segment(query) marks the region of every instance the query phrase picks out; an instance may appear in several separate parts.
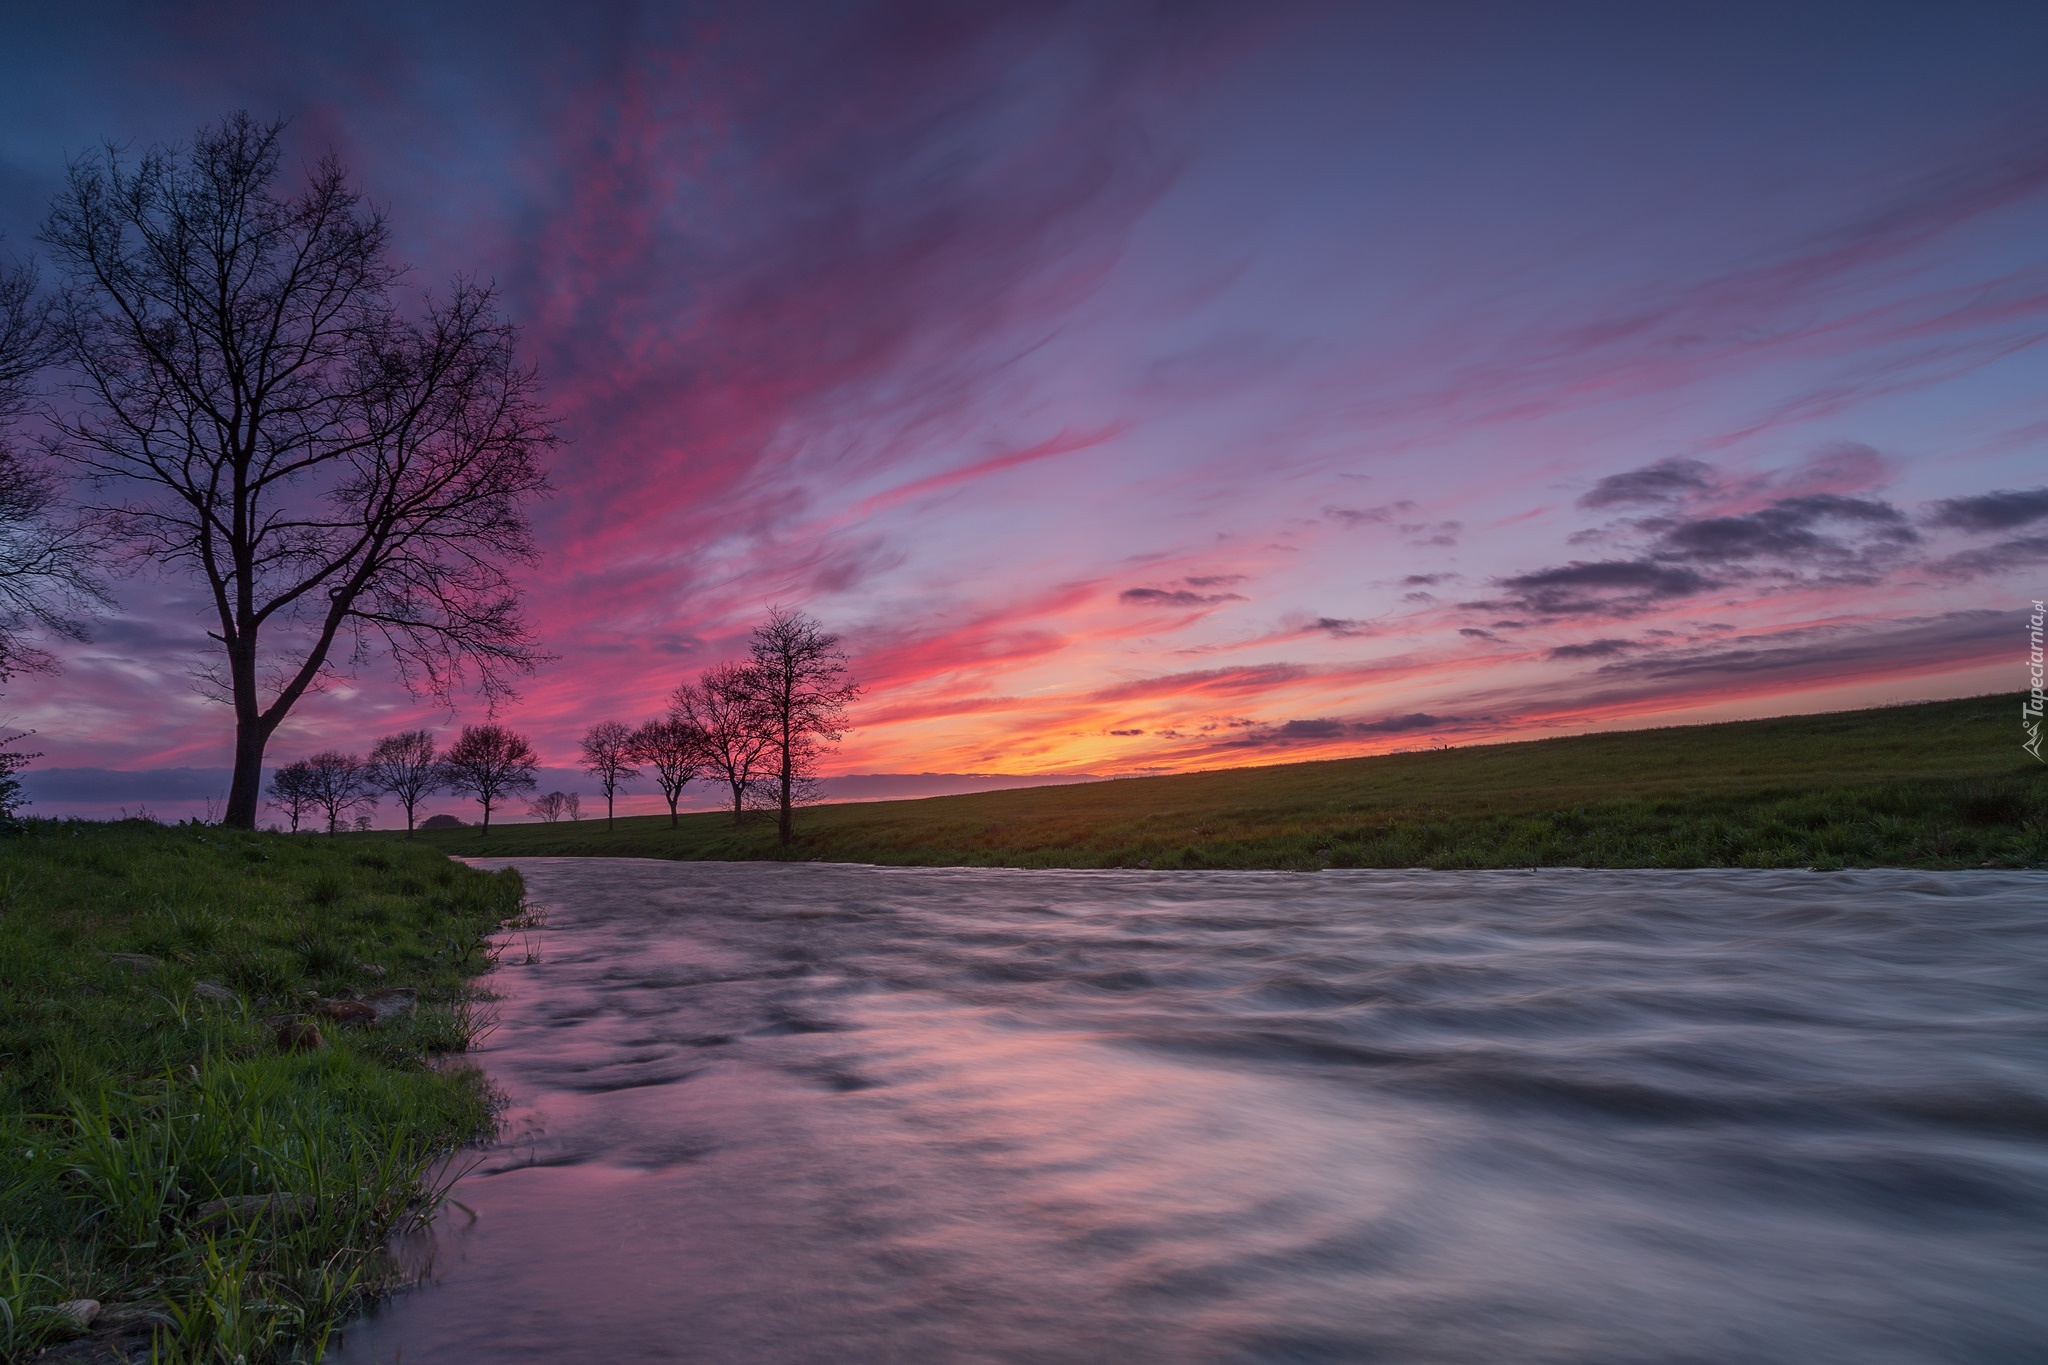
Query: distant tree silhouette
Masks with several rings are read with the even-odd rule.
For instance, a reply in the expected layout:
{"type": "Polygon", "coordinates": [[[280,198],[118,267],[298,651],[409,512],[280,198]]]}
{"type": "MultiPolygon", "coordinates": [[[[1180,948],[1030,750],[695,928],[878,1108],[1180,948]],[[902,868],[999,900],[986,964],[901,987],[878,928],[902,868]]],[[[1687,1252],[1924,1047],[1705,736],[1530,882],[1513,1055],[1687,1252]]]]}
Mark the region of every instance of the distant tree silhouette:
{"type": "Polygon", "coordinates": [[[755,716],[767,741],[781,845],[793,843],[793,807],[815,797],[816,760],[825,747],[839,739],[846,727],[845,710],[860,694],[860,687],[850,679],[838,636],[825,632],[819,622],[801,613],[776,606],[752,637],[747,681],[755,700],[755,716]]]}
{"type": "Polygon", "coordinates": [[[407,837],[414,837],[416,804],[428,796],[446,788],[446,776],[439,762],[432,732],[423,729],[402,732],[380,738],[372,748],[365,769],[366,780],[373,789],[391,795],[400,802],[405,812],[407,837]]]}
{"type": "Polygon", "coordinates": [[[509,796],[535,790],[537,757],[526,738],[501,725],[492,723],[465,727],[443,758],[443,773],[447,788],[472,795],[483,808],[482,836],[487,838],[491,812],[495,804],[509,796]]]}
{"type": "Polygon", "coordinates": [[[553,791],[528,802],[527,812],[546,823],[557,822],[571,811],[574,798],[560,791],[553,791]]]}
{"type": "Polygon", "coordinates": [[[333,835],[346,825],[355,811],[375,808],[379,798],[368,781],[365,763],[358,755],[327,749],[304,760],[307,788],[315,805],[325,812],[329,834],[333,835]]]}
{"type": "Polygon", "coordinates": [[[76,378],[76,401],[56,413],[67,451],[89,474],[135,491],[116,511],[136,542],[161,564],[190,570],[208,592],[219,653],[207,684],[235,715],[233,773],[224,823],[254,827],[265,744],[301,697],[381,646],[405,684],[444,698],[470,678],[494,700],[538,657],[521,622],[511,568],[537,557],[523,505],[548,487],[540,458],[555,437],[491,289],[461,278],[406,317],[393,295],[405,272],[390,250],[390,230],[331,156],[315,164],[296,193],[280,184],[282,125],[236,113],[182,147],[154,147],[132,163],[115,144],[72,164],[41,235],[68,275],[55,330],[76,378]]]}
{"type": "Polygon", "coordinates": [[[684,788],[703,772],[706,765],[704,736],[696,726],[682,716],[672,714],[644,722],[632,733],[631,751],[636,761],[650,765],[670,810],[672,829],[678,825],[678,804],[684,788]]]}
{"type": "Polygon", "coordinates": [[[759,782],[770,740],[756,689],[747,666],[725,662],[704,670],[696,684],[679,684],[671,698],[671,714],[694,728],[701,736],[705,766],[729,787],[735,826],[742,821],[746,801],[759,782]]]}
{"type": "Polygon", "coordinates": [[[17,750],[12,746],[33,735],[33,731],[19,731],[0,735],[0,831],[17,832],[21,831],[20,810],[27,803],[18,774],[41,754],[17,750]]]}
{"type": "Polygon", "coordinates": [[[288,818],[291,833],[298,833],[303,816],[314,808],[316,804],[308,763],[302,759],[279,768],[272,775],[268,789],[269,803],[288,818]]]}
{"type": "Polygon", "coordinates": [[[612,829],[615,794],[624,783],[638,777],[633,741],[634,731],[621,721],[602,721],[590,727],[580,744],[583,770],[598,780],[607,803],[607,829],[612,829]]]}
{"type": "Polygon", "coordinates": [[[49,306],[37,297],[35,275],[29,267],[0,262],[0,682],[24,672],[54,672],[55,657],[28,642],[34,633],[77,640],[87,638],[80,615],[110,604],[98,566],[105,548],[95,520],[62,515],[55,475],[8,441],[5,434],[31,406],[35,376],[56,353],[49,306]]]}

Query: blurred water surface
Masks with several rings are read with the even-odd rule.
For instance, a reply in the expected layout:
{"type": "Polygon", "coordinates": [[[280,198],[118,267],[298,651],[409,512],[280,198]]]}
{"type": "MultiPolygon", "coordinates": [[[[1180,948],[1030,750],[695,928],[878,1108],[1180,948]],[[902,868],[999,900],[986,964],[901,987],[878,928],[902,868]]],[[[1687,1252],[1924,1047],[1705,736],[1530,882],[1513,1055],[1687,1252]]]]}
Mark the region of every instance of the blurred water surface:
{"type": "Polygon", "coordinates": [[[2035,874],[1692,872],[1138,873],[535,859],[516,862],[552,920],[496,974],[502,1020],[480,1057],[512,1102],[505,1137],[462,1182],[430,1245],[431,1280],[348,1330],[332,1361],[698,1361],[2042,1361],[2048,1352],[2048,878],[2035,874]]]}

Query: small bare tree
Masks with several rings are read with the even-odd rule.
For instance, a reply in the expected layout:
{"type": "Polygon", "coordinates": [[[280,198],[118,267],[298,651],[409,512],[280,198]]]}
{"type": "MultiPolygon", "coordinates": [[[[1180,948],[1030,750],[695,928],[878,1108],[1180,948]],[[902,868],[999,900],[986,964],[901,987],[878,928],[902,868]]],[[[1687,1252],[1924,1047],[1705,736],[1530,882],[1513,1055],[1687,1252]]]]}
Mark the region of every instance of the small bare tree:
{"type": "Polygon", "coordinates": [[[366,765],[358,755],[327,749],[304,760],[307,783],[314,805],[325,812],[328,832],[331,836],[346,826],[355,811],[375,809],[379,799],[367,780],[366,765]]]}
{"type": "Polygon", "coordinates": [[[365,768],[365,778],[370,788],[391,795],[400,802],[405,812],[407,839],[414,837],[416,805],[426,797],[444,789],[447,778],[439,762],[432,732],[425,730],[413,730],[385,736],[373,746],[365,768]]]}
{"type": "Polygon", "coordinates": [[[647,721],[632,733],[631,750],[635,760],[652,767],[671,814],[671,828],[678,826],[678,804],[684,788],[702,772],[705,766],[703,735],[690,721],[673,714],[647,721]]]}
{"type": "Polygon", "coordinates": [[[766,737],[778,818],[778,839],[784,847],[793,843],[793,807],[815,798],[817,760],[827,745],[837,742],[846,728],[845,712],[862,690],[849,678],[846,658],[835,635],[825,632],[816,619],[776,606],[752,637],[747,683],[753,690],[759,724],[766,737]]]}
{"type": "Polygon", "coordinates": [[[303,818],[316,805],[308,764],[302,759],[277,769],[272,775],[268,789],[269,804],[286,816],[290,825],[290,832],[296,834],[303,818]]]}
{"type": "Polygon", "coordinates": [[[77,402],[59,420],[68,452],[91,473],[137,493],[113,511],[158,564],[191,572],[206,589],[219,653],[208,687],[234,709],[236,748],[225,825],[253,828],[264,748],[278,726],[309,691],[383,647],[403,682],[444,699],[470,675],[494,701],[538,658],[521,622],[511,568],[537,556],[523,505],[548,487],[539,459],[555,438],[490,289],[462,280],[406,317],[395,299],[404,271],[390,254],[388,228],[330,156],[295,194],[280,186],[282,124],[238,114],[198,133],[189,149],[155,147],[131,165],[116,146],[73,164],[41,236],[68,273],[56,329],[75,374],[77,402]]]}
{"type": "Polygon", "coordinates": [[[624,783],[639,777],[633,742],[634,731],[619,721],[604,721],[593,725],[580,742],[583,770],[599,780],[607,805],[607,829],[612,829],[615,794],[624,783]]]}
{"type": "Polygon", "coordinates": [[[556,823],[568,813],[570,799],[567,794],[560,791],[553,791],[529,801],[526,808],[528,814],[537,818],[545,823],[556,823]]]}
{"type": "Polygon", "coordinates": [[[35,276],[29,266],[0,262],[0,682],[24,672],[55,672],[55,656],[29,642],[32,635],[80,640],[87,638],[80,615],[111,604],[98,567],[106,547],[93,520],[63,515],[55,475],[8,441],[3,433],[26,413],[33,399],[35,375],[57,354],[48,305],[37,297],[35,276]]]}
{"type": "Polygon", "coordinates": [[[723,663],[704,670],[696,684],[681,683],[671,697],[671,715],[695,729],[701,737],[704,766],[729,787],[735,826],[742,821],[746,802],[760,781],[770,740],[749,670],[743,664],[723,663]]]}
{"type": "Polygon", "coordinates": [[[506,797],[535,790],[538,758],[527,739],[504,726],[495,723],[465,727],[442,761],[446,788],[471,795],[483,807],[482,836],[487,838],[492,807],[506,797]]]}

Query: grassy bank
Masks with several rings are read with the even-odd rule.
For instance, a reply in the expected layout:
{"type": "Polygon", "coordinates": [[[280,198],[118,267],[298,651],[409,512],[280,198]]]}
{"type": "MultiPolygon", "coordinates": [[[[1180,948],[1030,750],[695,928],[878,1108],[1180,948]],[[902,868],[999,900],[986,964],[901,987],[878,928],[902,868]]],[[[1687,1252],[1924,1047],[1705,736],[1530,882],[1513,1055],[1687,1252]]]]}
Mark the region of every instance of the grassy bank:
{"type": "Polygon", "coordinates": [[[672,830],[665,816],[621,820],[609,834],[601,821],[494,826],[487,842],[473,829],[423,835],[450,852],[725,859],[789,857],[890,864],[1193,868],[1649,866],[1916,867],[2038,866],[2048,862],[2048,771],[2021,752],[2018,698],[1992,697],[1854,712],[1643,731],[909,801],[823,806],[802,813],[798,847],[780,851],[765,821],[735,829],[728,815],[693,814],[672,830]]]}
{"type": "MultiPolygon", "coordinates": [[[[475,1025],[468,979],[487,966],[487,935],[520,906],[517,874],[488,875],[451,863],[434,850],[141,823],[32,822],[27,833],[0,839],[0,1355],[14,1361],[83,1335],[132,1350],[155,1343],[163,1360],[311,1360],[330,1324],[391,1284],[387,1235],[421,1212],[437,1157],[491,1126],[490,1095],[473,1070],[430,1066],[434,1054],[464,1049],[475,1025]],[[366,1029],[319,1015],[322,1004],[373,995],[389,1017],[366,1029]],[[56,1306],[83,1298],[101,1302],[88,1334],[56,1306]]],[[[72,1344],[64,1358],[117,1358],[72,1344]]]]}

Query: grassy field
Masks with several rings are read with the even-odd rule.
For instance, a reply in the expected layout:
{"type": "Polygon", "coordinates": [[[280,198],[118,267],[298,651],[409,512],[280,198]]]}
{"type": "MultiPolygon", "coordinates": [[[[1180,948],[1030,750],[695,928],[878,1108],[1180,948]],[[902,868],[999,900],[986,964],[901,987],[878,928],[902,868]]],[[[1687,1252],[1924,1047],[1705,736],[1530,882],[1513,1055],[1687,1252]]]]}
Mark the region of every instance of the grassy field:
{"type": "Polygon", "coordinates": [[[97,1339],[157,1345],[160,1360],[257,1361],[313,1359],[331,1324],[396,1281],[383,1249],[390,1232],[431,1209],[438,1158],[492,1127],[491,1094],[473,1069],[433,1067],[433,1055],[463,1050],[478,1023],[469,979],[488,965],[487,935],[521,908],[517,874],[486,875],[452,863],[428,848],[374,847],[315,837],[234,834],[196,825],[34,821],[25,833],[0,837],[0,1356],[15,1361],[82,1333],[57,1305],[86,1298],[104,1305],[90,1324],[97,1339]],[[368,1030],[317,1016],[317,1003],[381,993],[393,1017],[368,1030]],[[285,1052],[279,1033],[303,1019],[319,1026],[325,1046],[285,1052]],[[418,993],[410,1014],[400,987],[418,993]]]}
{"type": "Polygon", "coordinates": [[[722,859],[794,858],[913,865],[1200,868],[1652,866],[1913,867],[2039,866],[2048,863],[2048,771],[2021,752],[2018,698],[1988,697],[1845,713],[1596,735],[1447,750],[905,801],[821,806],[801,813],[797,847],[780,850],[765,819],[735,828],[728,814],[691,814],[672,830],[666,816],[624,819],[609,833],[602,821],[494,826],[486,842],[474,828],[420,835],[446,852],[722,859]]]}

